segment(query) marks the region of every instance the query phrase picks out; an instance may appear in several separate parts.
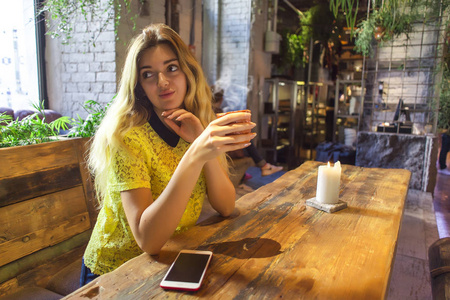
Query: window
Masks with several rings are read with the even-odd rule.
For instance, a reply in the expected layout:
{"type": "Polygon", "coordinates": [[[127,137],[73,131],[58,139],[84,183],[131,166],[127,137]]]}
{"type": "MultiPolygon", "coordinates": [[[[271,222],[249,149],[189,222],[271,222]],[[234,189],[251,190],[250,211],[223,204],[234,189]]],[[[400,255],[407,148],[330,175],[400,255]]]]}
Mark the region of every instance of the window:
{"type": "Polygon", "coordinates": [[[34,0],[23,0],[19,1],[8,1],[8,9],[4,9],[0,10],[0,39],[2,47],[0,47],[0,107],[9,107],[15,109],[22,109],[31,108],[33,103],[39,103],[39,95],[36,41],[36,26],[35,17],[34,0]]]}

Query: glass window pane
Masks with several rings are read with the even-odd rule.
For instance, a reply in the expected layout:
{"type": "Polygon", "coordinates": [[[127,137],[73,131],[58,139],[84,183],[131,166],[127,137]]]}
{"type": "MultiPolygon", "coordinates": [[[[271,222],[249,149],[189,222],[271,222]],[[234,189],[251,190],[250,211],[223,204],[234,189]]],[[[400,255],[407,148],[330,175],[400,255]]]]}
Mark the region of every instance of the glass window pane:
{"type": "Polygon", "coordinates": [[[0,52],[0,107],[10,107],[14,109],[24,109],[32,107],[31,103],[39,103],[36,47],[34,5],[34,0],[28,0],[12,1],[0,0],[8,9],[0,9],[0,39],[1,43],[0,52]]]}

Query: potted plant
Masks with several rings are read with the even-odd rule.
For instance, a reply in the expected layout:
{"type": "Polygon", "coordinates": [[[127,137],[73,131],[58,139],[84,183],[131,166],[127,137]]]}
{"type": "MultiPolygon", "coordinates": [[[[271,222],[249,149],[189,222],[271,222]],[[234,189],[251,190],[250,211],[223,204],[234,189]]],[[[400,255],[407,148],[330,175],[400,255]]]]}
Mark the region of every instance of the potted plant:
{"type": "Polygon", "coordinates": [[[48,142],[57,139],[60,130],[67,130],[71,120],[65,116],[46,124],[46,118],[42,106],[34,105],[36,113],[27,116],[21,120],[13,120],[11,116],[4,114],[0,114],[0,148],[30,145],[48,142]]]}

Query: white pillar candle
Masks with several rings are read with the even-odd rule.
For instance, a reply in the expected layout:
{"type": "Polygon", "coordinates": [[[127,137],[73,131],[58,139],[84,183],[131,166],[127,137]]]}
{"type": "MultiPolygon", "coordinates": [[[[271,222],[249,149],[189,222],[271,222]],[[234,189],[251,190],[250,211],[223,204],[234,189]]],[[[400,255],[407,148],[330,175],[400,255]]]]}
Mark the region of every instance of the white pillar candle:
{"type": "Polygon", "coordinates": [[[335,204],[339,202],[339,198],[341,167],[339,160],[331,168],[329,161],[327,166],[319,166],[317,183],[316,200],[321,203],[330,204],[335,204]]]}

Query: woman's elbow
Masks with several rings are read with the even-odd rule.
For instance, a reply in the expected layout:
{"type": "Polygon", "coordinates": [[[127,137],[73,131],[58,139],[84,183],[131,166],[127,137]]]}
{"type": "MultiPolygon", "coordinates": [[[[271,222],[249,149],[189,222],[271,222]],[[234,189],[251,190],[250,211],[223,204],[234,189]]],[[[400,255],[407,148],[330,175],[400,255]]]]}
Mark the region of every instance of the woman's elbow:
{"type": "Polygon", "coordinates": [[[149,241],[140,241],[136,240],[137,243],[140,249],[144,252],[150,255],[158,255],[164,245],[165,244],[159,245],[156,244],[156,243],[149,241]]]}
{"type": "Polygon", "coordinates": [[[223,208],[219,213],[224,217],[229,217],[233,212],[235,207],[235,203],[233,201],[233,203],[223,208]]]}

